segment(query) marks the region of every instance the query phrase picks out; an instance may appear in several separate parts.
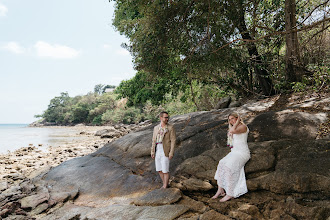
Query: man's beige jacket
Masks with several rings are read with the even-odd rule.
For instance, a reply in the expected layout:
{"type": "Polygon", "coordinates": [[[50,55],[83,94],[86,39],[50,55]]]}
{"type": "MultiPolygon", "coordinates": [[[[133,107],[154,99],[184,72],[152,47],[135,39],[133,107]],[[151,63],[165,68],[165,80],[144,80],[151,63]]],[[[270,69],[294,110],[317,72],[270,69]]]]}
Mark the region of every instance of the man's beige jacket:
{"type": "MultiPolygon", "coordinates": [[[[168,130],[165,134],[162,142],[165,156],[167,157],[172,156],[172,158],[174,154],[174,150],[176,142],[176,135],[175,130],[173,126],[169,124],[167,124],[167,128],[168,130]]],[[[151,156],[153,156],[155,155],[156,147],[156,137],[159,130],[160,124],[154,127],[152,142],[151,152],[151,156]]]]}

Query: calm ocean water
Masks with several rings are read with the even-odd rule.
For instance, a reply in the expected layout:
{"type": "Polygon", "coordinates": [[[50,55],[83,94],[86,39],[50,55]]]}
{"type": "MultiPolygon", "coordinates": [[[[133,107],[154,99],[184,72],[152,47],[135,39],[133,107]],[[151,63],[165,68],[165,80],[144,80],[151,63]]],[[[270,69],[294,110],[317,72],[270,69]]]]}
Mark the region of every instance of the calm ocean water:
{"type": "Polygon", "coordinates": [[[69,128],[57,127],[59,128],[53,127],[50,128],[46,127],[27,127],[27,124],[0,124],[0,154],[8,153],[8,151],[13,151],[22,147],[27,147],[32,144],[34,146],[42,145],[41,149],[45,149],[46,150],[48,146],[58,146],[72,142],[74,140],[81,138],[83,138],[78,136],[74,137],[77,132],[69,128]]]}

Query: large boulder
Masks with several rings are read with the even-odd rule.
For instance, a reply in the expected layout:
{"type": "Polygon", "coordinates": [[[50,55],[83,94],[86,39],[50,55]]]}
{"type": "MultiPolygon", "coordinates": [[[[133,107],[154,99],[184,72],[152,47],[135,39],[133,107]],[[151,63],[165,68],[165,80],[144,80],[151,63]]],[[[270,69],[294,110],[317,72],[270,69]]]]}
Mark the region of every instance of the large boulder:
{"type": "Polygon", "coordinates": [[[231,101],[231,97],[224,97],[226,98],[222,98],[217,104],[215,108],[215,109],[219,109],[228,108],[229,105],[231,101]]]}
{"type": "MultiPolygon", "coordinates": [[[[277,101],[271,99],[267,102],[250,103],[235,109],[241,116],[250,129],[249,140],[251,159],[245,167],[249,193],[233,201],[221,204],[216,200],[210,200],[210,196],[215,192],[217,185],[213,178],[219,161],[231,150],[226,147],[227,121],[228,114],[234,109],[224,109],[205,112],[197,112],[173,117],[170,121],[175,127],[177,134],[177,146],[174,157],[171,161],[171,189],[162,191],[157,189],[161,187],[161,181],[155,170],[154,160],[150,156],[151,141],[154,124],[128,134],[106,145],[90,155],[70,160],[33,179],[33,184],[47,186],[49,191],[48,205],[55,207],[48,210],[47,219],[79,219],[91,219],[122,218],[126,217],[140,219],[146,218],[155,219],[173,219],[182,216],[204,219],[210,219],[214,217],[249,219],[271,218],[278,213],[284,218],[299,216],[308,218],[325,217],[329,214],[330,178],[329,170],[330,164],[330,147],[328,139],[316,140],[319,125],[328,121],[328,112],[304,111],[300,106],[287,109],[268,109],[277,101]],[[210,209],[187,205],[187,196],[195,201],[208,205],[210,209]],[[297,213],[296,209],[306,209],[311,213],[297,213]],[[285,209],[276,209],[276,204],[280,207],[288,205],[285,209]],[[323,203],[307,203],[316,200],[323,201],[323,203]],[[290,197],[294,199],[285,200],[290,197]]],[[[36,211],[45,209],[45,205],[36,211]]],[[[33,207],[39,205],[30,203],[33,207]]]]}

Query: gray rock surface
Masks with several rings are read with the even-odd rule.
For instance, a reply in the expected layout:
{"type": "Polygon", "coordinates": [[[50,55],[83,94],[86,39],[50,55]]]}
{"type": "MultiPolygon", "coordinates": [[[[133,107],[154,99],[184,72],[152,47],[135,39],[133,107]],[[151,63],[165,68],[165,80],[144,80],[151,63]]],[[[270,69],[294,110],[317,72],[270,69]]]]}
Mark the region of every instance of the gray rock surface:
{"type": "Polygon", "coordinates": [[[140,206],[154,206],[165,205],[169,205],[178,201],[182,197],[181,192],[179,189],[173,188],[170,188],[166,189],[156,189],[139,198],[136,199],[131,203],[140,206]]]}
{"type": "Polygon", "coordinates": [[[68,219],[111,219],[118,220],[135,219],[139,220],[152,219],[170,220],[176,218],[187,211],[188,209],[187,207],[180,205],[168,205],[152,207],[148,206],[117,205],[113,205],[100,208],[86,207],[82,207],[73,205],[68,203],[60,209],[49,215],[39,218],[43,220],[68,219]]]}
{"type": "Polygon", "coordinates": [[[231,101],[231,97],[225,97],[227,98],[223,98],[217,103],[216,108],[217,109],[229,108],[228,107],[231,101]]]}
{"type": "MultiPolygon", "coordinates": [[[[250,129],[249,138],[249,146],[251,153],[251,160],[246,164],[245,168],[249,192],[239,198],[221,204],[217,199],[210,199],[216,189],[216,182],[213,178],[218,162],[231,150],[226,147],[227,116],[234,109],[224,109],[207,112],[198,112],[172,117],[171,121],[177,132],[177,146],[174,157],[171,161],[171,189],[159,190],[161,183],[150,155],[150,149],[153,125],[128,134],[106,145],[90,155],[69,160],[33,179],[30,183],[38,187],[47,187],[49,198],[38,197],[38,202],[33,203],[29,196],[23,198],[23,209],[30,207],[35,210],[34,216],[43,219],[172,219],[178,218],[185,219],[270,219],[274,218],[293,219],[327,219],[330,215],[330,172],[330,139],[317,139],[320,124],[325,123],[329,120],[327,111],[307,111],[300,106],[278,107],[275,99],[247,104],[235,109],[241,116],[250,129]],[[42,204],[47,203],[49,208],[42,204]]],[[[321,99],[314,102],[320,104],[321,99]]]]}

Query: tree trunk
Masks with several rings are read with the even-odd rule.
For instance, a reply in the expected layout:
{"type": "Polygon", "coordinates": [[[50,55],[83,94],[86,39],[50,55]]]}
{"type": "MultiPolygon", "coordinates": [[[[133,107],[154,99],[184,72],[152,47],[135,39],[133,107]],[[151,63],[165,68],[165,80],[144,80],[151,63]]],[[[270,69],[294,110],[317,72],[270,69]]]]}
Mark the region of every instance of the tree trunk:
{"type": "MultiPolygon", "coordinates": [[[[248,47],[248,52],[252,60],[254,71],[256,75],[262,90],[265,95],[273,95],[274,91],[272,81],[269,74],[266,70],[266,69],[262,67],[263,64],[259,54],[256,46],[255,43],[249,43],[247,47],[248,47]]],[[[238,1],[238,5],[236,13],[237,23],[237,27],[243,39],[252,40],[254,40],[253,39],[247,29],[245,20],[243,6],[241,1],[238,1]]]]}
{"type": "Polygon", "coordinates": [[[297,81],[301,81],[301,77],[302,75],[297,68],[299,65],[300,58],[299,55],[299,44],[296,30],[296,7],[295,0],[285,0],[285,28],[288,32],[286,35],[286,74],[288,81],[293,82],[297,81]]]}

